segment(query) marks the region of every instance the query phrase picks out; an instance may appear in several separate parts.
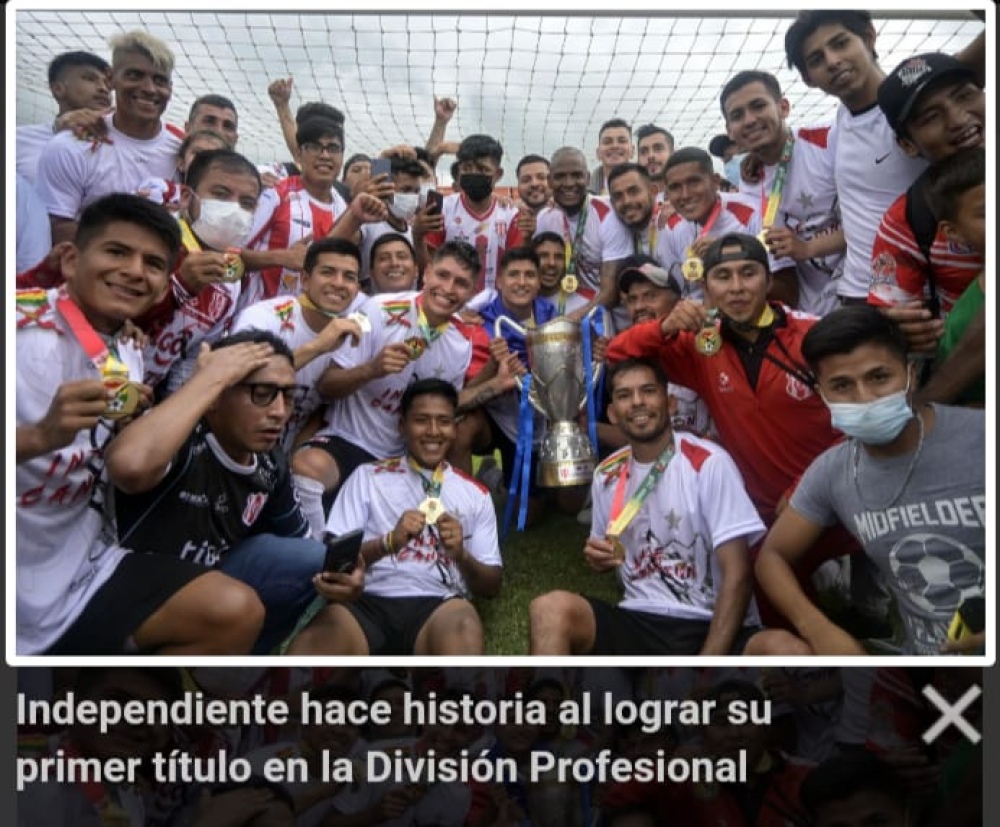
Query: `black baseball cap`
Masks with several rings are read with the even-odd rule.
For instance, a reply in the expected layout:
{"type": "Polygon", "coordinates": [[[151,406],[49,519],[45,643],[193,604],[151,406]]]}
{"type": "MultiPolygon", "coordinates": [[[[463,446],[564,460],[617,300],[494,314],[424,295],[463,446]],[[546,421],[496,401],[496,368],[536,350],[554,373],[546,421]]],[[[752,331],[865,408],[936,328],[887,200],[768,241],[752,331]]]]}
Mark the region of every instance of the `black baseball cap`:
{"type": "Polygon", "coordinates": [[[945,79],[978,81],[977,73],[972,67],[947,54],[936,52],[911,57],[899,64],[882,82],[877,91],[878,104],[883,111],[889,124],[897,134],[905,130],[905,125],[921,95],[933,84],[945,79]]]}
{"type": "Polygon", "coordinates": [[[749,234],[731,233],[716,239],[709,247],[702,259],[704,270],[706,275],[719,264],[730,261],[747,260],[755,261],[761,264],[769,271],[768,252],[759,239],[749,234]],[[726,249],[735,247],[738,249],[726,249]]]}
{"type": "Polygon", "coordinates": [[[637,255],[625,260],[618,275],[618,286],[621,291],[626,292],[638,281],[647,281],[658,287],[668,289],[680,296],[682,291],[676,279],[665,270],[651,257],[643,255],[637,255]]]}
{"type": "Polygon", "coordinates": [[[709,144],[709,153],[719,159],[723,159],[725,153],[735,142],[725,134],[718,134],[712,138],[709,144]]]}

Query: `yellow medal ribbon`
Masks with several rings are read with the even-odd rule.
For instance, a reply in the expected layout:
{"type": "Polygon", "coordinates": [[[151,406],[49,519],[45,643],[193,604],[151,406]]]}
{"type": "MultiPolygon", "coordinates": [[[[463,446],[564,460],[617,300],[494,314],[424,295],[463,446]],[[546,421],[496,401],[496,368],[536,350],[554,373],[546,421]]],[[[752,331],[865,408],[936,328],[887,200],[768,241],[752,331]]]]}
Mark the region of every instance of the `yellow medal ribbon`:
{"type": "Polygon", "coordinates": [[[793,133],[789,130],[775,174],[771,188],[762,210],[762,231],[758,237],[764,244],[767,230],[773,226],[776,220],[792,154],[794,139],[793,133]]]}
{"type": "Polygon", "coordinates": [[[188,252],[202,251],[202,247],[185,219],[182,218],[178,220],[180,227],[183,245],[188,252]]]}
{"type": "Polygon", "coordinates": [[[339,314],[324,310],[316,305],[306,293],[301,293],[298,297],[299,304],[304,308],[315,311],[329,318],[339,318],[339,314]]]}
{"type": "Polygon", "coordinates": [[[667,468],[674,455],[674,448],[672,442],[662,452],[636,491],[625,504],[621,506],[629,473],[628,464],[624,464],[619,474],[618,484],[612,506],[613,511],[617,510],[617,515],[613,517],[607,531],[607,536],[618,539],[637,514],[645,500],[652,491],[667,468]]]}
{"type": "Polygon", "coordinates": [[[578,255],[579,245],[583,235],[588,215],[590,198],[588,194],[583,202],[577,224],[577,228],[573,236],[573,240],[569,242],[568,219],[566,219],[567,236],[565,250],[565,270],[566,276],[575,276],[578,268],[578,255]]]}

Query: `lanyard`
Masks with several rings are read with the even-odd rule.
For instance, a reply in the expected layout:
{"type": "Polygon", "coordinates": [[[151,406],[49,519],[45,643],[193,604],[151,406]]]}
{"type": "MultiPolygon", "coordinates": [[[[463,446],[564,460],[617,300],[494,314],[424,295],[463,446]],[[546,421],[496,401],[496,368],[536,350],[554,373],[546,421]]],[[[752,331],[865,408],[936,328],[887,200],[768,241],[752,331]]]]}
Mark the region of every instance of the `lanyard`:
{"type": "Polygon", "coordinates": [[[309,297],[306,293],[301,293],[298,297],[298,301],[303,308],[315,311],[330,319],[339,318],[339,314],[332,312],[326,311],[317,306],[309,297]]]}
{"type": "Polygon", "coordinates": [[[767,229],[774,225],[786,181],[791,158],[794,141],[794,135],[789,130],[775,173],[770,192],[765,199],[762,183],[761,200],[762,228],[767,229]]]}
{"type": "Polygon", "coordinates": [[[430,479],[425,476],[420,467],[412,458],[408,456],[407,461],[409,466],[418,476],[428,497],[439,497],[444,479],[446,463],[442,462],[435,468],[430,479]]]}
{"type": "Polygon", "coordinates": [[[202,251],[202,247],[185,219],[178,219],[180,227],[183,245],[188,252],[202,251]]]}
{"type": "MultiPolygon", "coordinates": [[[[706,236],[714,225],[721,212],[722,204],[721,198],[717,198],[716,202],[711,212],[703,225],[701,230],[696,235],[696,241],[706,236]]],[[[694,256],[692,246],[687,249],[687,256],[690,258],[694,256]]]]}
{"type": "MultiPolygon", "coordinates": [[[[565,271],[566,275],[575,275],[578,268],[579,246],[582,239],[588,215],[590,200],[588,195],[582,205],[573,239],[573,240],[565,249],[565,271]]],[[[564,218],[566,229],[566,236],[569,237],[569,223],[568,218],[564,214],[564,218]]]]}
{"type": "Polygon", "coordinates": [[[448,320],[433,328],[429,323],[422,307],[421,297],[417,297],[416,304],[418,315],[417,323],[418,329],[426,341],[428,345],[432,344],[443,335],[448,325],[448,320]]]}
{"type": "Polygon", "coordinates": [[[71,331],[93,365],[102,375],[113,373],[124,373],[127,377],[128,369],[119,360],[85,317],[73,300],[62,291],[56,300],[57,309],[69,326],[71,331]]]}
{"type": "Polygon", "coordinates": [[[645,500],[652,491],[674,457],[674,448],[672,442],[662,452],[632,497],[623,505],[625,491],[629,474],[628,465],[623,463],[623,467],[619,474],[612,505],[612,519],[607,531],[608,536],[619,537],[637,514],[645,500]]]}

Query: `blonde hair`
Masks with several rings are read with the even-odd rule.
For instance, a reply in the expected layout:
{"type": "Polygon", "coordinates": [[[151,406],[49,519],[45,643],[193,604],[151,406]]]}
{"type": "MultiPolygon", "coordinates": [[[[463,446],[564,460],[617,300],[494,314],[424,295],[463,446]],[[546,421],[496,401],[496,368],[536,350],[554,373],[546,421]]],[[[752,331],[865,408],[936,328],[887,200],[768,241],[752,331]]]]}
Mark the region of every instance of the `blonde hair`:
{"type": "Polygon", "coordinates": [[[112,52],[112,64],[114,68],[118,65],[123,54],[130,53],[143,55],[152,62],[154,66],[168,75],[172,74],[175,63],[175,58],[173,53],[166,43],[145,31],[137,30],[123,33],[112,36],[108,42],[112,52]]]}

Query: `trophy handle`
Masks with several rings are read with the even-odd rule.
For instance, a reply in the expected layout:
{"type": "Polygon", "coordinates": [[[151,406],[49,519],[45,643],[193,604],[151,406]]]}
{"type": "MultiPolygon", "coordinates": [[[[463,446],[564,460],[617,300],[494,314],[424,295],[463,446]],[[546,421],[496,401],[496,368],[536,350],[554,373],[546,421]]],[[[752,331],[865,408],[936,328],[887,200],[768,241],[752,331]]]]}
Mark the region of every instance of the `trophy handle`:
{"type": "MultiPolygon", "coordinates": [[[[611,316],[607,308],[601,305],[596,305],[583,317],[582,324],[592,325],[594,334],[601,336],[606,336],[611,324],[611,316]],[[600,314],[600,322],[597,321],[597,314],[600,314]]],[[[603,361],[592,360],[592,375],[595,386],[599,383],[604,371],[605,365],[603,361]]],[[[586,397],[579,407],[582,410],[586,403],[586,397]]]]}
{"type": "MultiPolygon", "coordinates": [[[[502,337],[502,329],[504,324],[512,328],[526,338],[528,334],[527,330],[512,319],[502,315],[497,317],[494,323],[494,337],[498,338],[502,337]]],[[[522,379],[519,375],[515,380],[519,392],[523,391],[523,383],[522,379]]],[[[532,401],[532,405],[537,408],[537,404],[532,401]]]]}

